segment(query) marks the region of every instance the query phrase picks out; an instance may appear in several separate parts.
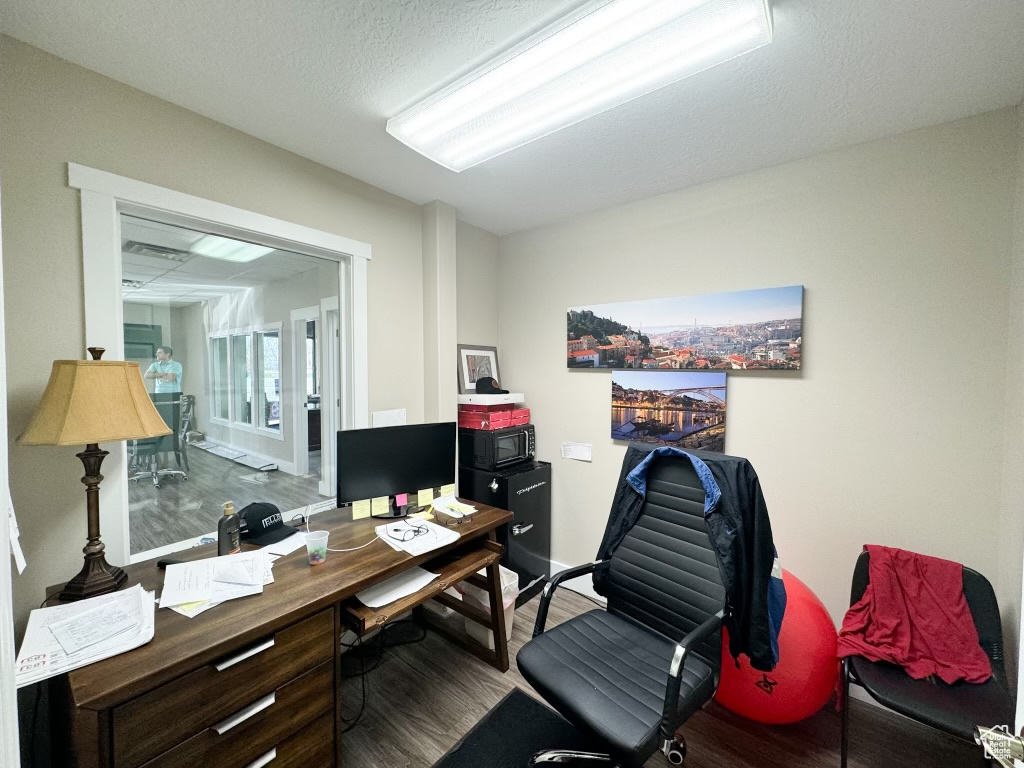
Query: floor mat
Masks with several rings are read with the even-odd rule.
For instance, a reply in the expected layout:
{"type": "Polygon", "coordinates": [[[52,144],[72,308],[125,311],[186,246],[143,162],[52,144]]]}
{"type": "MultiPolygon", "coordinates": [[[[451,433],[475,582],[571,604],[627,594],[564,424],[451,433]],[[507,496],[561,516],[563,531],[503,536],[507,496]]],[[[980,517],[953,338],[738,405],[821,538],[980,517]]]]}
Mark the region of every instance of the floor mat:
{"type": "Polygon", "coordinates": [[[435,764],[433,768],[527,768],[531,757],[537,752],[547,749],[574,749],[586,751],[602,751],[599,746],[583,737],[572,725],[548,707],[519,690],[513,690],[493,708],[444,756],[435,764]]]}

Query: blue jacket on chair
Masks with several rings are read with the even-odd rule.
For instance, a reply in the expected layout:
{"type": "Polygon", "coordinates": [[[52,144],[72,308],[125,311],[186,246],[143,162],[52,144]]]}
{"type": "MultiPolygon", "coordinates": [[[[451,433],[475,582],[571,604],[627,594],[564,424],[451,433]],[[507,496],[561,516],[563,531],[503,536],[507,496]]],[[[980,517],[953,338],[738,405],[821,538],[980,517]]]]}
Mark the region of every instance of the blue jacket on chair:
{"type": "MultiPolygon", "coordinates": [[[[727,595],[730,653],[735,658],[745,652],[755,670],[771,671],[779,661],[778,638],[786,605],[786,593],[778,563],[766,507],[756,473],[747,459],[715,453],[631,444],[625,456],[611,511],[598,555],[598,560],[607,560],[639,517],[646,494],[646,476],[651,463],[657,457],[678,457],[691,462],[705,490],[705,518],[727,595]]],[[[602,594],[607,568],[606,564],[594,570],[595,590],[602,594]]]]}

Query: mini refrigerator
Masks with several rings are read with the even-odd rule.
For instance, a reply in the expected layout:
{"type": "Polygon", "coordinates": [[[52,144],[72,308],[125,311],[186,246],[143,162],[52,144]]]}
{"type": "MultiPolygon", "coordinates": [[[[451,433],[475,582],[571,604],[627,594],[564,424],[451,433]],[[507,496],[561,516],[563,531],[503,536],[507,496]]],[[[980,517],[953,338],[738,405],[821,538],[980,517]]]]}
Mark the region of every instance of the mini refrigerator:
{"type": "Polygon", "coordinates": [[[504,469],[489,471],[465,467],[459,467],[459,496],[513,512],[513,521],[497,531],[498,541],[506,548],[501,563],[519,575],[520,596],[517,600],[517,607],[529,600],[542,589],[549,575],[550,563],[551,466],[549,462],[528,461],[504,469]]]}

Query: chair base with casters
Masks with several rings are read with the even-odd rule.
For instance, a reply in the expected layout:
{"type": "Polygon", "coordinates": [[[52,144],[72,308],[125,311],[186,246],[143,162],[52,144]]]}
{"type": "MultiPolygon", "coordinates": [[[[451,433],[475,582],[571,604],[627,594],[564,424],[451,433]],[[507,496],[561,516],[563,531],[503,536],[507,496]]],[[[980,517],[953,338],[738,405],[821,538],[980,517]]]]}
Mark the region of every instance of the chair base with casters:
{"type": "MultiPolygon", "coordinates": [[[[979,572],[963,567],[963,590],[978,632],[981,646],[990,659],[993,676],[981,684],[959,682],[951,685],[940,681],[911,678],[902,667],[884,662],[875,662],[860,656],[852,656],[842,659],[840,696],[841,716],[841,768],[846,768],[849,742],[849,688],[851,683],[860,684],[873,699],[886,708],[974,745],[978,724],[1013,724],[1015,712],[1013,700],[1007,683],[1003,661],[1002,636],[998,605],[990,583],[979,572]]],[[[855,568],[851,593],[851,606],[861,600],[868,584],[869,555],[866,551],[861,553],[855,568]]],[[[979,753],[979,765],[983,764],[979,753]]]]}
{"type": "Polygon", "coordinates": [[[581,753],[568,750],[543,751],[534,756],[531,765],[566,764],[581,768],[613,766],[639,768],[658,750],[672,766],[682,764],[686,751],[685,741],[676,734],[680,726],[711,699],[717,690],[722,628],[726,616],[724,587],[704,517],[705,492],[688,458],[659,458],[648,471],[648,494],[638,517],[608,560],[568,569],[555,575],[543,590],[532,638],[517,655],[518,670],[544,700],[584,734],[607,747],[604,753],[581,753]],[[591,572],[601,566],[607,610],[592,610],[545,631],[550,602],[560,583],[591,572]]]}
{"type": "Polygon", "coordinates": [[[180,479],[182,481],[187,481],[188,475],[186,471],[164,468],[160,468],[155,454],[148,457],[148,466],[144,469],[139,469],[128,477],[131,481],[137,482],[141,479],[148,478],[152,480],[153,486],[157,489],[161,488],[160,483],[162,477],[172,477],[180,479]]]}
{"type": "Polygon", "coordinates": [[[178,469],[161,469],[157,464],[156,456],[150,462],[150,468],[141,470],[130,476],[128,479],[137,482],[144,477],[152,479],[154,488],[160,489],[160,478],[165,477],[175,477],[181,480],[188,480],[188,474],[178,469]]]}

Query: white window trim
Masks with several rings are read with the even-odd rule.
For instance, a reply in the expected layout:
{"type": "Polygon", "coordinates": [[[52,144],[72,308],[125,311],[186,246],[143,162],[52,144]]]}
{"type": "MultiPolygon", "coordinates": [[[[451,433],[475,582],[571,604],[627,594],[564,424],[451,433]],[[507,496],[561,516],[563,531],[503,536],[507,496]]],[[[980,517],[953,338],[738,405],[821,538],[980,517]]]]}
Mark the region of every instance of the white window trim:
{"type": "MultiPolygon", "coordinates": [[[[123,358],[123,319],[120,246],[120,214],[125,213],[194,228],[198,226],[208,233],[253,241],[264,245],[339,262],[339,294],[343,310],[341,355],[342,387],[347,396],[341,399],[339,428],[359,428],[369,426],[368,361],[368,265],[373,253],[369,244],[74,163],[68,163],[68,185],[81,191],[81,203],[86,346],[106,347],[108,360],[123,358]]],[[[129,540],[126,443],[105,444],[110,454],[103,465],[107,480],[100,488],[101,529],[108,559],[117,565],[131,562],[129,540]]],[[[334,461],[333,441],[326,440],[322,458],[325,463],[334,461]]]]}
{"type": "MultiPolygon", "coordinates": [[[[267,332],[276,332],[280,340],[283,333],[283,322],[278,321],[251,326],[217,331],[208,334],[208,353],[211,359],[209,389],[210,403],[214,402],[214,386],[211,341],[217,338],[228,338],[228,367],[229,391],[233,391],[233,368],[231,362],[231,337],[248,336],[253,338],[253,353],[254,361],[262,361],[262,354],[256,349],[255,334],[267,332]]],[[[260,424],[249,424],[235,420],[235,403],[233,393],[228,400],[229,416],[226,420],[220,417],[210,416],[211,423],[229,428],[278,440],[285,441],[284,426],[285,418],[283,408],[281,412],[279,429],[275,430],[260,424]]],[[[282,393],[285,370],[283,364],[280,370],[282,386],[282,393]]],[[[259,410],[254,406],[252,411],[254,418],[259,414],[259,410]]],[[[255,390],[249,395],[255,400],[255,390]]],[[[252,376],[255,385],[256,376],[252,376]]]]}

